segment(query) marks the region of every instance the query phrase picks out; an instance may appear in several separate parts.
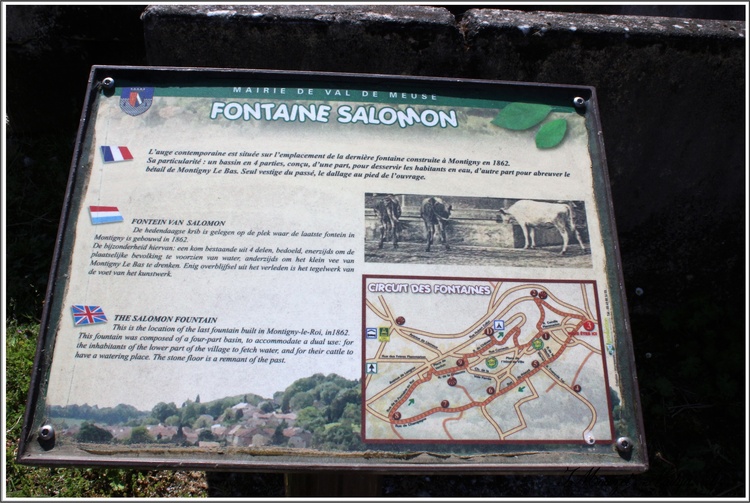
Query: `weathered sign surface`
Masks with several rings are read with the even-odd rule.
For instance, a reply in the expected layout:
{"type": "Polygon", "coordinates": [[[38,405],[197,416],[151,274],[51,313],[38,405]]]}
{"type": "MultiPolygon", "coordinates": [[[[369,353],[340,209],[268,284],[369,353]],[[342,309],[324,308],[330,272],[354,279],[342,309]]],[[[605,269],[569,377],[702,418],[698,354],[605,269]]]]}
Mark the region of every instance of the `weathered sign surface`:
{"type": "Polygon", "coordinates": [[[94,67],[73,166],[46,306],[20,461],[31,464],[117,465],[290,471],[350,467],[367,470],[523,472],[598,469],[608,472],[641,472],[647,462],[595,94],[592,88],[377,76],[241,71],[94,67]]]}

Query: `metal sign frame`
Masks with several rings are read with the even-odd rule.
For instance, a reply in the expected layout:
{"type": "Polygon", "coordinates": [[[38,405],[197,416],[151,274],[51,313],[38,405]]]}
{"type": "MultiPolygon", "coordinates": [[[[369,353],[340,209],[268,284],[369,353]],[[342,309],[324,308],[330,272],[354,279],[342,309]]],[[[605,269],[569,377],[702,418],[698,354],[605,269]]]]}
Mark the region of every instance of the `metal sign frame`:
{"type": "MultiPolygon", "coordinates": [[[[39,466],[115,466],[148,468],[286,472],[346,470],[411,473],[563,473],[590,469],[601,473],[641,473],[648,465],[629,323],[596,94],[591,87],[440,78],[249,70],[94,66],[90,75],[47,291],[18,461],[39,466]],[[279,404],[281,388],[267,391],[265,410],[241,401],[257,417],[273,415],[283,446],[277,446],[261,431],[249,446],[207,433],[203,442],[160,442],[148,432],[165,424],[142,426],[143,440],[80,440],[81,417],[65,420],[60,411],[98,394],[105,405],[121,380],[132,379],[129,392],[153,405],[160,395],[142,382],[165,388],[183,374],[165,359],[181,360],[188,375],[212,376],[224,372],[261,372],[238,362],[264,362],[245,341],[225,334],[252,334],[248,320],[279,324],[276,314],[259,308],[235,315],[215,304],[200,309],[194,300],[179,300],[202,288],[216,296],[227,290],[229,305],[243,292],[233,285],[257,283],[249,272],[226,275],[219,265],[200,268],[185,255],[160,255],[126,244],[146,228],[172,253],[181,242],[202,245],[257,271],[263,253],[299,262],[300,289],[313,308],[299,307],[312,330],[277,330],[269,357],[284,371],[263,367],[263,379],[284,381],[287,373],[304,378],[339,369],[358,384],[339,404],[359,406],[360,414],[321,428],[349,428],[362,440],[356,450],[310,444],[313,433],[298,427],[296,443],[278,421],[298,421],[288,401],[279,404]],[[284,200],[244,249],[236,232],[250,223],[237,208],[241,193],[260,203],[287,190],[307,198],[306,206],[284,200]],[[522,217],[521,206],[539,203],[580,222],[563,230],[522,217]],[[212,349],[195,331],[221,334],[214,347],[226,360],[198,357],[158,331],[196,338],[195,351],[212,349]],[[475,327],[462,318],[492,296],[496,312],[475,327]],[[580,405],[574,399],[589,405],[592,418],[586,428],[563,416],[580,405]],[[345,279],[322,280],[321,272],[340,273],[326,249],[352,264],[345,279]],[[166,298],[154,312],[144,314],[142,300],[160,289],[166,298]],[[131,344],[117,345],[128,331],[154,335],[131,344]],[[427,327],[435,320],[465,325],[453,332],[427,327]],[[304,237],[319,244],[320,258],[297,244],[304,237]],[[316,357],[315,336],[337,348],[316,357]],[[260,237],[284,228],[266,253],[260,237]],[[550,428],[544,415],[560,412],[560,432],[550,428]],[[332,293],[343,285],[358,298],[343,300],[332,293]],[[284,342],[304,356],[279,358],[284,342]],[[111,335],[83,331],[104,321],[111,335]],[[301,206],[315,209],[318,219],[298,216],[301,206]],[[221,195],[211,206],[200,203],[210,194],[221,195]],[[344,221],[342,233],[330,232],[334,221],[344,221]],[[285,224],[300,218],[302,233],[285,224]],[[189,203],[177,200],[181,191],[195,198],[189,203]],[[407,318],[389,310],[409,306],[407,318]],[[334,316],[346,319],[338,325],[325,325],[334,316]],[[232,329],[216,326],[232,316],[232,329]],[[445,313],[429,314],[433,301],[445,313]],[[269,170],[259,179],[258,160],[269,170]]],[[[302,303],[283,275],[272,270],[258,275],[267,286],[271,305],[302,303]]],[[[217,413],[239,429],[248,424],[234,409],[217,413]]],[[[295,401],[320,409],[323,397],[295,401]]],[[[201,430],[228,432],[207,419],[201,430]]],[[[253,306],[266,306],[266,299],[248,294],[253,306]]],[[[183,416],[169,419],[183,431],[183,416]]]]}

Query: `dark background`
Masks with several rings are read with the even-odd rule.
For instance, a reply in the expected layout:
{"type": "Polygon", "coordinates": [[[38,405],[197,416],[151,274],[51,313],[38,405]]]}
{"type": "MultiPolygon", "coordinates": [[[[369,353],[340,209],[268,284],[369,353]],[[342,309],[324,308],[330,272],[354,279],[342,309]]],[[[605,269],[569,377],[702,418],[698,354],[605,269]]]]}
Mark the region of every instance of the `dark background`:
{"type": "MultiPolygon", "coordinates": [[[[746,495],[746,369],[747,341],[744,255],[746,210],[733,200],[722,217],[700,225],[691,233],[690,215],[664,212],[655,219],[665,225],[628,227],[619,235],[651,469],[644,475],[620,477],[478,476],[387,476],[382,479],[383,496],[458,496],[462,497],[537,496],[651,497],[664,496],[723,497],[746,495]],[[684,227],[671,224],[684,221],[684,227]]],[[[7,317],[22,320],[40,320],[62,203],[89,72],[92,65],[147,65],[141,14],[146,5],[105,6],[96,5],[40,6],[7,6],[5,71],[7,132],[5,155],[7,216],[5,281],[7,317]]],[[[743,6],[546,6],[539,8],[518,5],[518,9],[739,20],[745,18],[743,6]]],[[[211,473],[209,493],[214,496],[284,496],[282,474],[211,473]]],[[[615,190],[613,195],[617,220],[629,221],[628,194],[615,190]]],[[[705,201],[701,192],[705,187],[697,186],[690,208],[697,215],[705,201]]],[[[471,5],[442,6],[462,16],[471,5]]],[[[722,90],[706,89],[707,98],[722,90]]],[[[738,179],[747,182],[746,172],[738,179]]]]}

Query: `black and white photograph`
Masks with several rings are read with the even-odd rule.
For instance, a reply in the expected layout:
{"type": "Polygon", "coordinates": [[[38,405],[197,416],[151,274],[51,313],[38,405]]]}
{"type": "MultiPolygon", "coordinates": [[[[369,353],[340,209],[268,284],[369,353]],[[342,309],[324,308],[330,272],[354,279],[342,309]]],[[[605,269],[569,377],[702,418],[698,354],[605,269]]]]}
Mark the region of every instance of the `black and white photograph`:
{"type": "Polygon", "coordinates": [[[465,265],[510,265],[524,267],[565,267],[584,268],[591,267],[591,255],[585,205],[584,201],[562,201],[419,194],[390,194],[366,193],[365,198],[365,261],[379,263],[411,263],[465,265]]]}

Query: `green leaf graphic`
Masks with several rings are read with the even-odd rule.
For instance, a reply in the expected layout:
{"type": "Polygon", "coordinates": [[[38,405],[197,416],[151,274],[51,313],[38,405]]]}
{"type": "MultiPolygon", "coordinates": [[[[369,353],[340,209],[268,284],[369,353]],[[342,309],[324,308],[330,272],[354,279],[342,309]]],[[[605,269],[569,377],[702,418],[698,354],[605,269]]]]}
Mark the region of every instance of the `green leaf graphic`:
{"type": "Polygon", "coordinates": [[[507,105],[491,122],[494,125],[508,129],[515,130],[526,130],[538,124],[545,119],[552,109],[550,105],[514,102],[507,105]]]}
{"type": "Polygon", "coordinates": [[[535,139],[537,147],[541,149],[551,148],[557,146],[563,139],[567,129],[567,121],[564,119],[557,119],[544,124],[540,127],[536,135],[535,139]]]}

